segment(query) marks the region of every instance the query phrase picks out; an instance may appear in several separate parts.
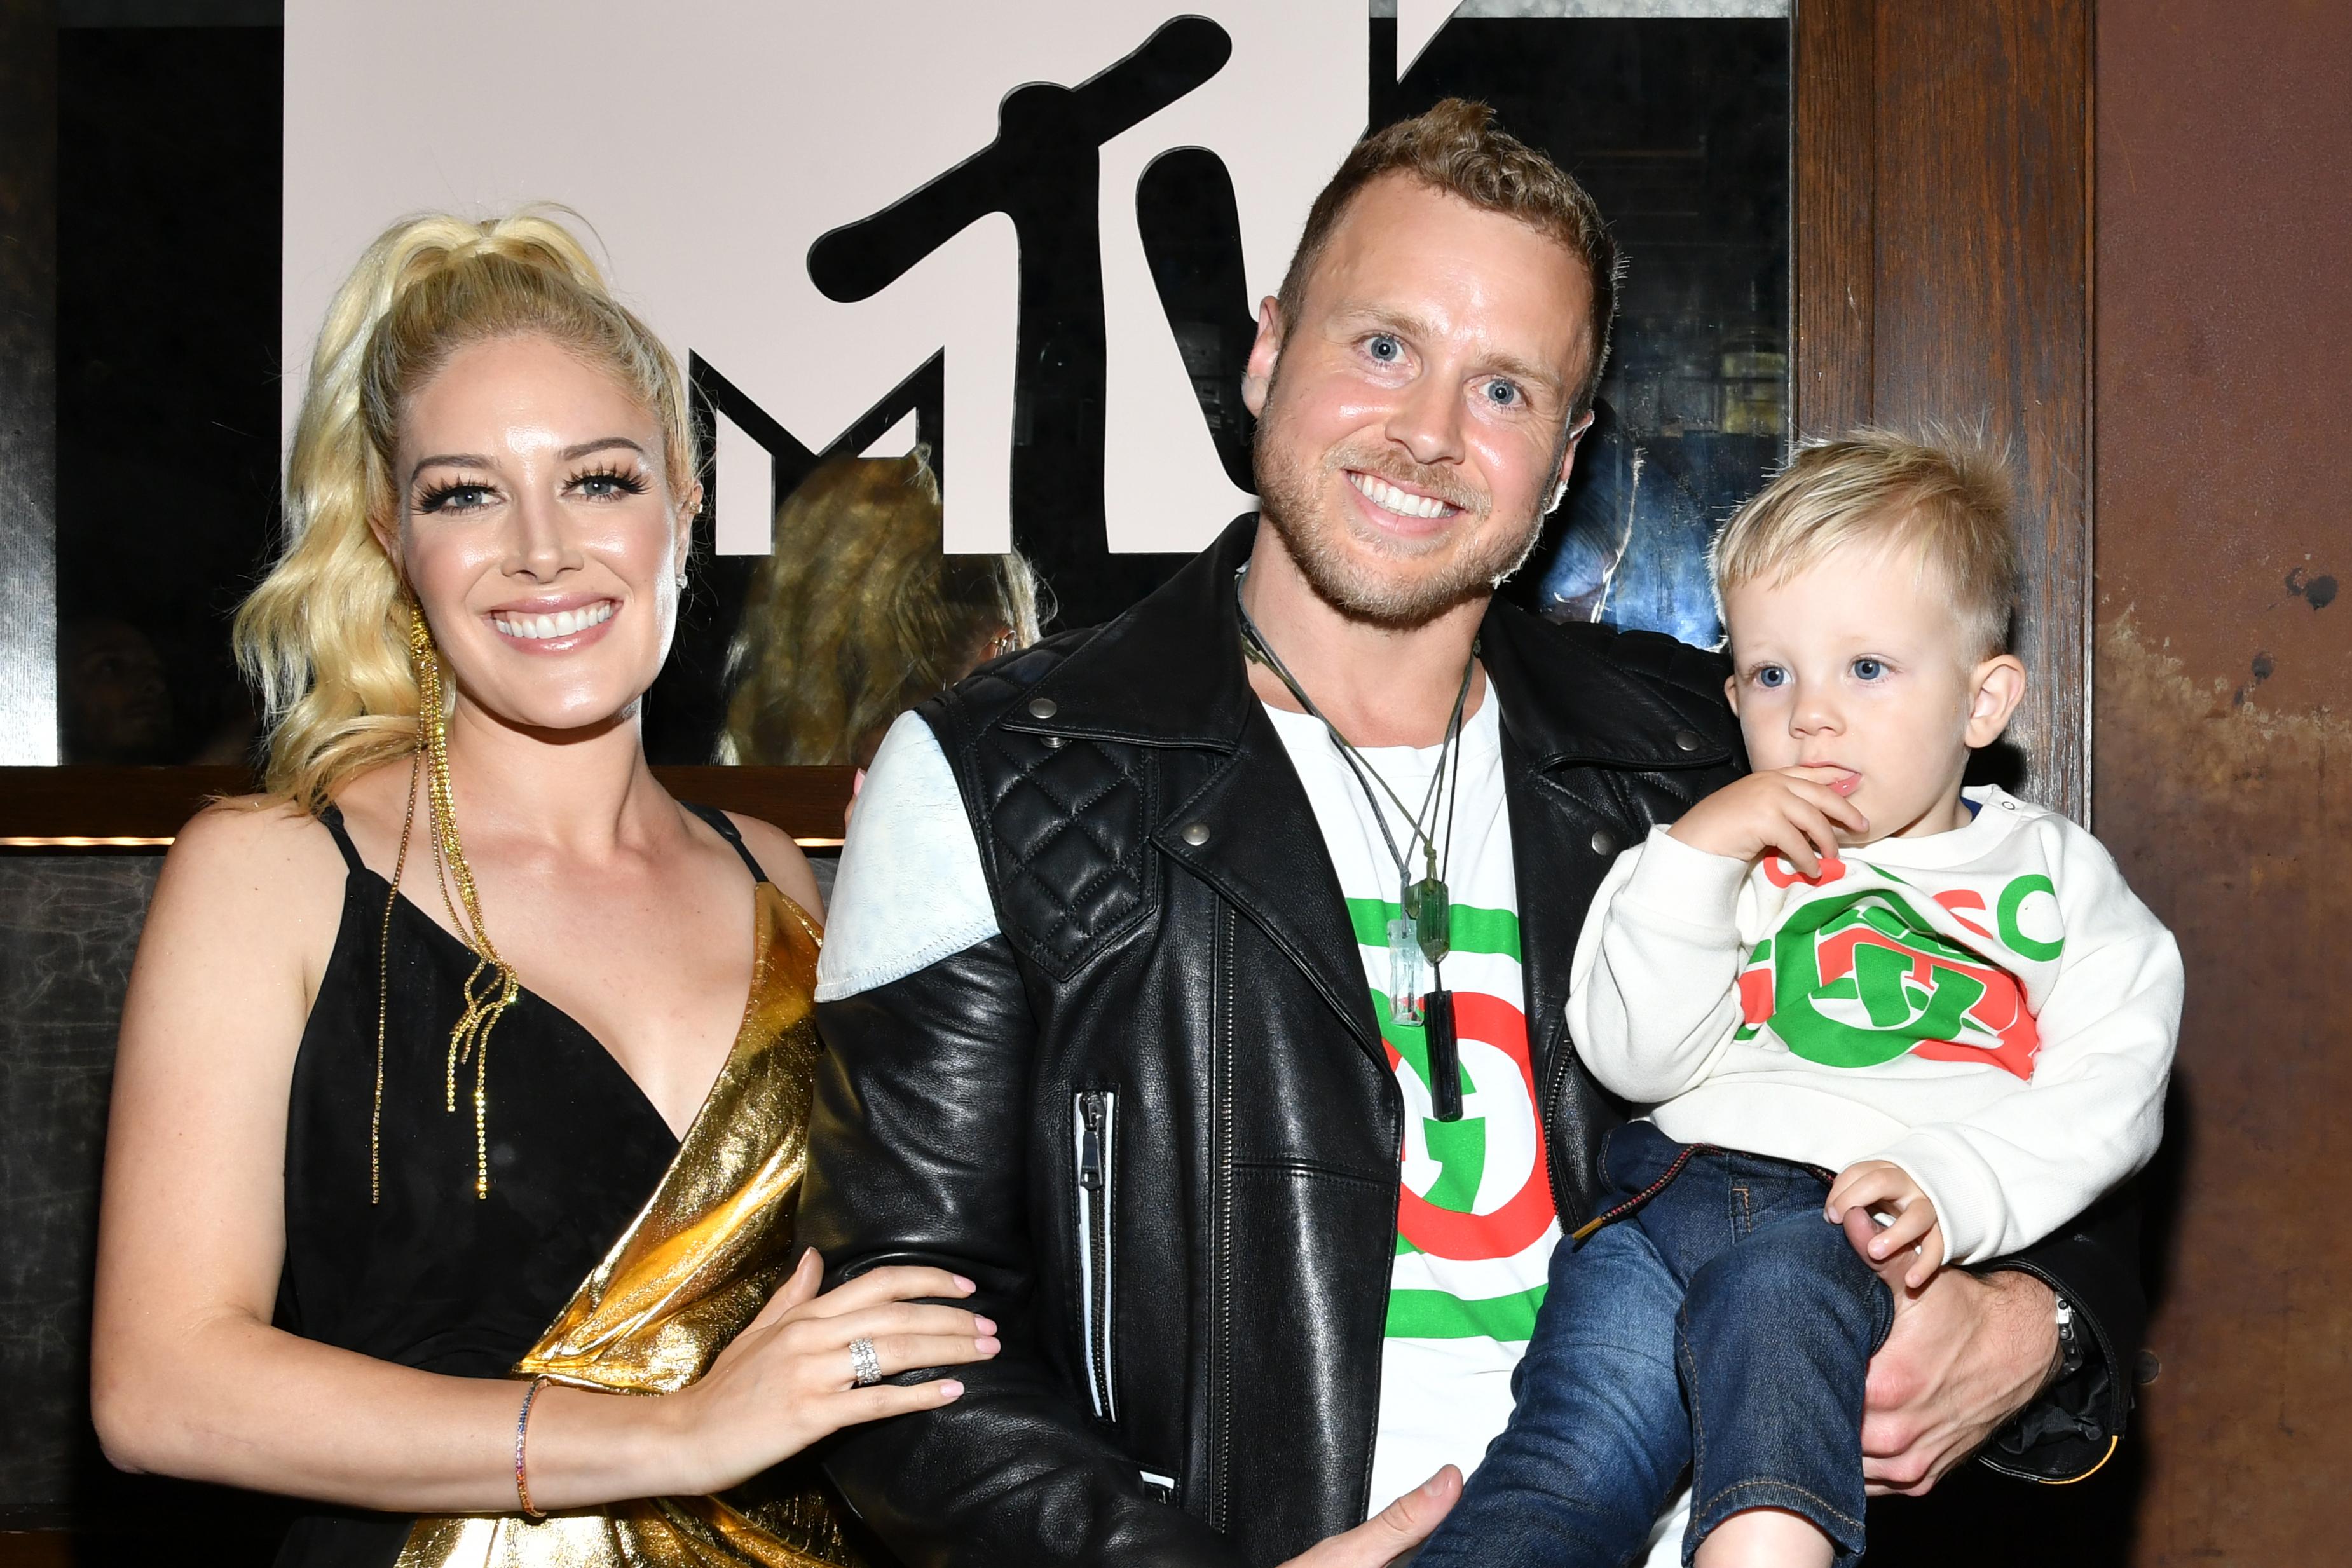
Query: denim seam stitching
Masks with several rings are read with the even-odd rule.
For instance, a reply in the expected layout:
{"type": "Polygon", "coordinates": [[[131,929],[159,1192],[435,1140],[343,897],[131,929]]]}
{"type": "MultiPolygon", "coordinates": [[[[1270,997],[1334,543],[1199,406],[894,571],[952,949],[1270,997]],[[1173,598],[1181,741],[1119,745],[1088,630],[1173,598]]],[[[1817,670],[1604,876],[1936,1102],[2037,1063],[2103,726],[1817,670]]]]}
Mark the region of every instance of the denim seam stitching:
{"type": "Polygon", "coordinates": [[[1842,1522],[1853,1526],[1857,1531],[1863,1528],[1863,1521],[1850,1515],[1802,1487],[1788,1481],[1774,1479],[1745,1479],[1727,1486],[1706,1500],[1704,1505],[1694,1507],[1695,1519],[1714,1509],[1723,1500],[1743,1490],[1758,1488],[1774,1488],[1805,1498],[1842,1522]]]}

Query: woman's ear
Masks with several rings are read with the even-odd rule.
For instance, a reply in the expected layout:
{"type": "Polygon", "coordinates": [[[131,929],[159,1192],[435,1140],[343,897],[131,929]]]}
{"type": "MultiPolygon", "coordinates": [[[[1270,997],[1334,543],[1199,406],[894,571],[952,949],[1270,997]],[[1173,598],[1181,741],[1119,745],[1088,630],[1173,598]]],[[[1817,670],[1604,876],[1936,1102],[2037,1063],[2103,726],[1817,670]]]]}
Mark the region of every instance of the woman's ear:
{"type": "Polygon", "coordinates": [[[1284,328],[1277,298],[1269,295],[1261,301],[1257,319],[1257,331],[1247,359],[1242,382],[1244,405],[1255,418],[1263,414],[1281,347],[1284,328]]]}
{"type": "Polygon", "coordinates": [[[1965,733],[1966,745],[1971,749],[1980,748],[2000,738],[2026,692],[2027,674],[2021,661],[2004,653],[1982,663],[1973,671],[1971,701],[1965,733]]]}
{"type": "Polygon", "coordinates": [[[396,523],[372,511],[368,518],[367,527],[392,565],[398,581],[405,592],[407,586],[407,577],[401,546],[400,532],[396,523]]]}
{"type": "Polygon", "coordinates": [[[704,486],[698,480],[692,484],[681,498],[676,519],[677,542],[674,549],[673,576],[681,588],[686,580],[692,543],[694,523],[699,517],[705,498],[704,486]]]}

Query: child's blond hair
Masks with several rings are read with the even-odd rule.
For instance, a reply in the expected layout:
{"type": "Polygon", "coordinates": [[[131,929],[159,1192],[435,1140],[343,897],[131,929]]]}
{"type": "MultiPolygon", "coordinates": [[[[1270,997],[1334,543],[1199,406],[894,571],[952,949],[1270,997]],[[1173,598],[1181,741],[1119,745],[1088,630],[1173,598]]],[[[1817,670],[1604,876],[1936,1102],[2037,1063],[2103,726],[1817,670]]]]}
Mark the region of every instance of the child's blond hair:
{"type": "Polygon", "coordinates": [[[1800,448],[1786,467],[1732,517],[1709,549],[1709,563],[1719,615],[1727,591],[1751,582],[1782,583],[1851,543],[1910,550],[1941,581],[1977,658],[2006,653],[2021,590],[2021,562],[2012,516],[2013,484],[2004,458],[1978,441],[1937,433],[1918,440],[1885,429],[1865,428],[1800,448]]]}

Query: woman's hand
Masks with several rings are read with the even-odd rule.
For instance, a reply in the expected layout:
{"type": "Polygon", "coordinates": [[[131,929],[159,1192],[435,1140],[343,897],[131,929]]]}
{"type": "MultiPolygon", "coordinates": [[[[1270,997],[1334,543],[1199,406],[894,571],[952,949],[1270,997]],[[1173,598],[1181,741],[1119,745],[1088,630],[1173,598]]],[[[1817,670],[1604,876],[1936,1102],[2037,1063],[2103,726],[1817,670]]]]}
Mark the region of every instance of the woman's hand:
{"type": "Polygon", "coordinates": [[[871,1341],[883,1375],[986,1360],[1001,1349],[993,1322],[961,1308],[923,1303],[918,1298],[961,1297],[972,1292],[972,1281],[941,1270],[914,1267],[883,1267],[819,1295],[823,1262],[811,1249],[768,1304],[692,1385],[660,1400],[665,1426],[677,1441],[682,1472],[667,1491],[691,1496],[732,1487],[844,1427],[949,1404],[963,1392],[961,1381],[940,1379],[903,1386],[886,1382],[857,1387],[849,1343],[859,1337],[871,1341]]]}
{"type": "Polygon", "coordinates": [[[1819,876],[1822,861],[1834,858],[1842,832],[1857,841],[1870,831],[1865,816],[1847,798],[1859,782],[1859,776],[1843,768],[1797,767],[1751,774],[1712,793],[1685,813],[1669,831],[1671,835],[1701,851],[1735,860],[1752,861],[1769,851],[1778,851],[1806,879],[1819,876]]]}

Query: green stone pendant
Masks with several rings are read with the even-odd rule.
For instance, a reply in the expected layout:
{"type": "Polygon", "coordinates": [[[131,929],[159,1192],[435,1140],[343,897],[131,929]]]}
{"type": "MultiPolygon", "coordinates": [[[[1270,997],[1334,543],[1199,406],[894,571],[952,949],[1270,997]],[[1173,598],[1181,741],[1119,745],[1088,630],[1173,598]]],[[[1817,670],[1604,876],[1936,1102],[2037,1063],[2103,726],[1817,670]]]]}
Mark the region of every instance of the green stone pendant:
{"type": "Polygon", "coordinates": [[[1418,947],[1430,964],[1438,965],[1450,952],[1450,901],[1446,883],[1433,875],[1406,888],[1403,900],[1404,913],[1413,923],[1418,947]]]}

